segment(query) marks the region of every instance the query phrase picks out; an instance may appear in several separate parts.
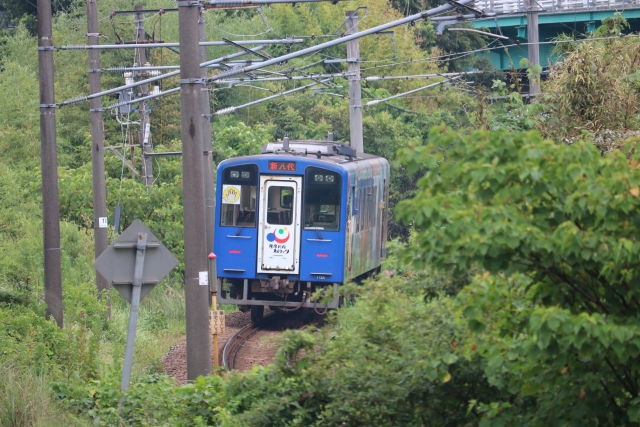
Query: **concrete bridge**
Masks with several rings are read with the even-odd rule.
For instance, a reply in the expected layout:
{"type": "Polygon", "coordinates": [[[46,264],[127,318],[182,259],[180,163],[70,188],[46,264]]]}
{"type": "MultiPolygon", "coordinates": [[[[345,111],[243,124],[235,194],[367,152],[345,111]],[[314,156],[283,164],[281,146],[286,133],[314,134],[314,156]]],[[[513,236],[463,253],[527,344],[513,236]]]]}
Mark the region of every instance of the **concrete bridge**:
{"type": "MultiPolygon", "coordinates": [[[[537,0],[539,42],[545,42],[540,45],[540,64],[544,69],[558,60],[550,55],[555,44],[547,43],[562,33],[577,36],[593,32],[601,23],[604,18],[613,16],[615,12],[620,12],[629,22],[631,31],[640,31],[640,0],[537,0]]],[[[528,4],[527,0],[477,0],[475,4],[476,9],[497,13],[495,17],[477,19],[469,22],[476,28],[488,28],[492,33],[501,34],[521,43],[527,43],[527,20],[528,4]]],[[[527,45],[510,47],[506,49],[493,49],[489,54],[492,65],[497,69],[519,68],[520,60],[527,57],[527,45]]],[[[499,40],[504,45],[514,44],[507,40],[499,40]]]]}

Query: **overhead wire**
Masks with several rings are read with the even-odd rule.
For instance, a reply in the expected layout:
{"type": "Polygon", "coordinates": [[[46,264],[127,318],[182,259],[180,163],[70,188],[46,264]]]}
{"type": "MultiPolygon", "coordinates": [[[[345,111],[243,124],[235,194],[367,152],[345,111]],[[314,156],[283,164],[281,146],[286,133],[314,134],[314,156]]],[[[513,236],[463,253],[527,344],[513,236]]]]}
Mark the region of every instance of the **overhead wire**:
{"type": "MultiPolygon", "coordinates": [[[[630,35],[579,39],[569,40],[561,40],[541,42],[532,42],[516,43],[505,45],[500,42],[500,46],[495,46],[491,47],[489,46],[499,40],[493,41],[483,48],[451,54],[447,54],[438,56],[420,59],[412,59],[391,64],[387,64],[379,66],[370,67],[361,69],[361,72],[364,71],[381,68],[402,65],[411,63],[430,62],[438,58],[455,57],[452,59],[457,59],[474,53],[485,52],[500,49],[507,49],[511,47],[534,45],[536,44],[540,45],[557,44],[590,42],[604,40],[628,38],[635,38],[640,37],[640,34],[628,34],[630,35]]],[[[437,62],[443,62],[443,60],[438,60],[437,62]]]]}
{"type": "Polygon", "coordinates": [[[361,72],[369,70],[374,69],[389,67],[413,63],[428,62],[443,62],[451,60],[459,59],[466,56],[476,53],[484,51],[498,40],[493,40],[482,48],[469,51],[460,52],[454,53],[435,56],[426,58],[416,59],[412,59],[401,61],[391,64],[387,64],[365,68],[361,69],[361,72]],[[439,59],[441,58],[447,58],[445,59],[439,59]]]}

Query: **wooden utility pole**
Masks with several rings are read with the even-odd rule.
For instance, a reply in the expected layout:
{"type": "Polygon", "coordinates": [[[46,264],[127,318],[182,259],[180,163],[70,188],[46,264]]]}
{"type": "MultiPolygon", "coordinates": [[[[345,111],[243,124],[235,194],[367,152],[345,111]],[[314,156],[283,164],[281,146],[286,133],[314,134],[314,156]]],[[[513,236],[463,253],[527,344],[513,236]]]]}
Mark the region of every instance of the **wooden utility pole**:
{"type": "Polygon", "coordinates": [[[53,317],[60,328],[63,326],[63,312],[61,266],[58,175],[57,170],[56,111],[54,85],[54,73],[52,31],[52,21],[51,0],[37,0],[38,35],[39,82],[40,96],[40,123],[42,179],[43,227],[44,255],[44,288],[47,318],[53,317]]]}
{"type": "MultiPolygon", "coordinates": [[[[102,104],[101,98],[90,99],[91,143],[93,185],[94,233],[94,255],[96,260],[108,246],[108,227],[106,201],[106,185],[104,159],[104,138],[103,115],[101,110],[102,104]]],[[[92,49],[88,51],[89,65],[89,82],[90,94],[101,92],[100,55],[100,50],[92,49]]],[[[97,0],[87,0],[87,27],[88,45],[99,45],[99,40],[97,4],[97,0]]],[[[110,290],[110,284],[96,271],[96,287],[102,293],[110,290]]],[[[110,318],[110,305],[107,312],[110,318]]]]}
{"type": "MultiPolygon", "coordinates": [[[[142,179],[144,184],[148,186],[153,185],[152,158],[144,155],[152,152],[148,105],[148,101],[143,101],[139,103],[140,117],[140,129],[138,137],[141,150],[142,165],[142,179]]],[[[144,24],[144,15],[141,13],[135,13],[137,43],[144,43],[146,39],[144,24]]],[[[137,48],[135,56],[137,66],[144,67],[147,62],[145,48],[137,48]]],[[[139,87],[140,90],[139,95],[142,97],[149,95],[148,83],[139,87]]],[[[140,4],[135,4],[134,11],[142,11],[144,7],[140,4]]],[[[145,76],[145,72],[140,71],[141,75],[145,76]]]]}
{"type": "MultiPolygon", "coordinates": [[[[536,0],[527,0],[527,26],[528,56],[529,66],[530,68],[536,65],[540,65],[539,48],[539,37],[538,14],[538,5],[536,0]]],[[[539,81],[537,77],[529,79],[529,96],[536,96],[539,92],[539,81]]]]}
{"type": "Polygon", "coordinates": [[[185,285],[187,360],[187,378],[192,381],[199,376],[209,374],[211,366],[211,343],[209,331],[209,291],[207,277],[207,244],[204,230],[205,218],[203,159],[203,123],[202,110],[202,91],[204,87],[200,65],[201,52],[199,45],[199,32],[198,27],[199,7],[197,2],[179,2],[179,19],[181,106],[181,125],[183,172],[183,180],[185,285]]]}
{"type": "MultiPolygon", "coordinates": [[[[359,38],[346,42],[347,48],[347,53],[348,71],[356,74],[348,77],[349,106],[350,120],[350,146],[355,149],[357,153],[363,153],[363,138],[362,115],[360,62],[359,38]]],[[[346,35],[353,34],[358,32],[358,16],[357,11],[347,11],[345,16],[346,22],[346,35]]]]}

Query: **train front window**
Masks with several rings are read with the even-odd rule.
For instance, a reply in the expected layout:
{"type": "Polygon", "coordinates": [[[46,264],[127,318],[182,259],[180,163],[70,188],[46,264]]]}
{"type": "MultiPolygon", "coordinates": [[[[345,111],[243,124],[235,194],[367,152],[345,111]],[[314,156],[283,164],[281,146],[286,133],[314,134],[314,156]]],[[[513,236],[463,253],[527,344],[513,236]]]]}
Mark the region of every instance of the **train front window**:
{"type": "Polygon", "coordinates": [[[271,186],[268,190],[267,222],[270,224],[291,225],[293,220],[292,210],[293,202],[293,187],[285,186],[271,186]]]}
{"type": "Polygon", "coordinates": [[[338,231],[340,227],[341,176],[336,172],[324,169],[313,167],[308,167],[305,173],[304,212],[304,225],[306,229],[331,230],[338,231]]]}
{"type": "Polygon", "coordinates": [[[220,199],[220,226],[232,226],[256,228],[256,222],[257,190],[259,177],[257,165],[240,165],[238,166],[228,166],[222,173],[222,193],[220,199]]]}

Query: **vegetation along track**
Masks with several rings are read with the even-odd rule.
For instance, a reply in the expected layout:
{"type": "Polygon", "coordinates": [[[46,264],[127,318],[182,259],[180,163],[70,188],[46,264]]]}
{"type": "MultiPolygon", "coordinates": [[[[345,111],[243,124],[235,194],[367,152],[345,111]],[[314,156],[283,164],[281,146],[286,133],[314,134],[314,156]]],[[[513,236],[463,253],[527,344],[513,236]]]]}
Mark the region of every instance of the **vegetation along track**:
{"type": "Polygon", "coordinates": [[[279,312],[274,313],[264,317],[261,321],[247,325],[232,336],[221,351],[221,358],[222,364],[231,370],[246,370],[255,365],[266,365],[272,362],[278,349],[276,339],[286,330],[296,329],[301,330],[318,321],[319,316],[312,318],[305,316],[295,315],[279,312]]]}

